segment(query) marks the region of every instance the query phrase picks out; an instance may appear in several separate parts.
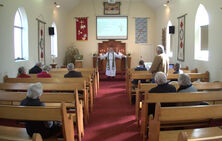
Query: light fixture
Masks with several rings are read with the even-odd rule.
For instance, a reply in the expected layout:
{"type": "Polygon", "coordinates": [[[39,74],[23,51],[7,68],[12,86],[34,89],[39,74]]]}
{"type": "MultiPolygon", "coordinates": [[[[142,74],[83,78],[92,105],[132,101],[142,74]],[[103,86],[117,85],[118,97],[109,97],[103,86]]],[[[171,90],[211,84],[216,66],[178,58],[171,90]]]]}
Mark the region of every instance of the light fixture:
{"type": "Polygon", "coordinates": [[[169,4],[169,0],[167,0],[166,3],[163,4],[163,6],[167,7],[169,4]]]}
{"type": "Polygon", "coordinates": [[[114,4],[115,2],[115,0],[108,0],[108,3],[110,3],[114,4]]]}
{"type": "Polygon", "coordinates": [[[60,8],[60,5],[55,2],[54,3],[56,8],[60,8]]]}

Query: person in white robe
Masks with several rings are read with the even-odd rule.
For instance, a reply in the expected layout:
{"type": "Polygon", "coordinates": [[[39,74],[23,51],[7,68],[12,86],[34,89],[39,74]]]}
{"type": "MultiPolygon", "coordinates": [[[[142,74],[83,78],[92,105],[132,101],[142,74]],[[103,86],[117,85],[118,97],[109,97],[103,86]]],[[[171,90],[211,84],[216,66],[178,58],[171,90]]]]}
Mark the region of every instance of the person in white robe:
{"type": "Polygon", "coordinates": [[[102,55],[99,56],[100,59],[104,59],[107,58],[106,71],[106,75],[109,77],[115,77],[116,75],[116,67],[115,58],[116,58],[122,59],[122,57],[126,57],[126,56],[119,52],[117,55],[116,51],[115,53],[111,47],[106,54],[102,55]]]}

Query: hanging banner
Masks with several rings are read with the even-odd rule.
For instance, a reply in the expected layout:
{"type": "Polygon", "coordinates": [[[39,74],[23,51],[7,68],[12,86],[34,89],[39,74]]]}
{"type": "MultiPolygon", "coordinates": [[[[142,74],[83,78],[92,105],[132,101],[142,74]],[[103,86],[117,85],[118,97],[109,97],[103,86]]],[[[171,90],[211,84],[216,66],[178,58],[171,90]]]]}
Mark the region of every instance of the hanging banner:
{"type": "Polygon", "coordinates": [[[38,61],[42,63],[43,64],[45,64],[46,63],[45,58],[45,24],[46,24],[45,22],[38,19],[37,18],[38,26],[38,61]]]}
{"type": "Polygon", "coordinates": [[[185,59],[184,55],[185,57],[185,19],[186,13],[185,15],[178,17],[178,47],[177,60],[182,61],[186,60],[185,59]]]}
{"type": "Polygon", "coordinates": [[[135,37],[137,38],[135,40],[136,44],[144,43],[147,43],[147,37],[148,39],[147,34],[147,18],[136,18],[135,20],[135,24],[136,28],[135,26],[136,32],[134,33],[136,33],[135,37]]]}
{"type": "Polygon", "coordinates": [[[83,41],[89,40],[88,39],[88,30],[87,17],[77,17],[76,20],[76,40],[83,41]]]}

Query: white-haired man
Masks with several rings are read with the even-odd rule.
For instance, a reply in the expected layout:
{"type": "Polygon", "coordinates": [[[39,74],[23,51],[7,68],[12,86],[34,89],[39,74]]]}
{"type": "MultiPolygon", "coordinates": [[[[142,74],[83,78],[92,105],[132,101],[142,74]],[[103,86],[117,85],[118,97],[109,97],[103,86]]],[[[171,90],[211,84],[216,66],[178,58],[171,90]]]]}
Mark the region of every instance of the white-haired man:
{"type": "Polygon", "coordinates": [[[82,76],[81,72],[74,71],[74,64],[73,63],[69,63],[67,66],[67,68],[69,72],[63,76],[66,78],[73,77],[82,77],[82,76]]]}
{"type": "Polygon", "coordinates": [[[164,53],[164,47],[162,45],[158,45],[156,49],[157,55],[154,59],[154,61],[153,61],[150,69],[149,70],[153,75],[154,76],[156,75],[154,74],[160,71],[163,72],[167,74],[169,69],[169,60],[168,56],[164,53]]]}
{"type": "MultiPolygon", "coordinates": [[[[172,85],[168,84],[167,77],[165,73],[163,72],[158,72],[156,73],[154,78],[156,83],[157,83],[157,86],[153,88],[148,92],[150,93],[167,93],[176,92],[176,88],[172,85]]],[[[150,109],[148,109],[149,113],[147,114],[154,114],[155,112],[155,104],[149,104],[148,108],[150,109]]],[[[161,104],[161,106],[175,106],[175,104],[161,104]]]]}
{"type": "MultiPolygon", "coordinates": [[[[43,138],[46,138],[55,134],[62,131],[60,126],[55,124],[51,121],[46,122],[40,121],[26,121],[25,124],[26,130],[29,136],[32,137],[33,134],[36,133],[40,133],[43,138]]],[[[42,88],[42,84],[40,83],[34,83],[36,84],[31,84],[28,89],[27,93],[27,97],[22,101],[20,105],[23,106],[45,106],[45,104],[44,103],[40,101],[40,96],[41,96],[43,92],[42,88]]],[[[33,116],[35,116],[34,114],[33,116]]]]}
{"type": "Polygon", "coordinates": [[[168,84],[167,77],[165,73],[163,72],[158,72],[156,73],[154,78],[156,83],[157,83],[157,86],[153,88],[148,92],[150,93],[163,93],[176,92],[176,88],[172,85],[168,84]]]}

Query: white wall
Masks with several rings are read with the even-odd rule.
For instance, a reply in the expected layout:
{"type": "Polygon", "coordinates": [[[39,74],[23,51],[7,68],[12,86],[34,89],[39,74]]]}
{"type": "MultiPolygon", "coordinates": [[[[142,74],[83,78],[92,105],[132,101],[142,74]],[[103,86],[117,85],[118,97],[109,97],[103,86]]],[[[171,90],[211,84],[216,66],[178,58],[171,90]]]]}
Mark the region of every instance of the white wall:
{"type": "Polygon", "coordinates": [[[222,1],[220,0],[177,0],[171,2],[169,8],[163,7],[158,8],[156,11],[157,24],[156,29],[156,44],[161,43],[161,30],[163,27],[167,27],[168,20],[171,20],[173,25],[175,25],[175,33],[176,34],[172,35],[173,57],[170,59],[171,63],[177,62],[177,57],[178,35],[178,22],[177,17],[187,13],[186,17],[185,34],[185,61],[181,63],[183,67],[187,66],[191,69],[198,68],[199,72],[204,72],[208,70],[210,73],[210,77],[211,81],[222,81],[222,63],[220,62],[222,58],[221,51],[222,53],[221,42],[221,36],[222,30],[221,26],[222,20],[222,9],[221,11],[222,1]],[[194,38],[195,20],[196,12],[198,8],[200,3],[203,4],[208,12],[210,20],[209,29],[209,62],[194,60],[194,38]]]}
{"type": "MultiPolygon", "coordinates": [[[[82,1],[72,9],[68,16],[67,26],[68,32],[67,36],[68,40],[68,44],[71,46],[74,44],[79,50],[82,55],[83,53],[84,59],[84,67],[92,67],[92,53],[97,53],[98,51],[98,43],[103,41],[101,40],[96,40],[96,16],[103,16],[104,10],[103,4],[104,0],[92,0],[90,1],[82,1]],[[76,41],[76,27],[74,17],[88,17],[88,41],[76,41]]],[[[132,55],[132,61],[131,66],[134,67],[138,65],[139,59],[139,47],[142,46],[150,46],[150,44],[154,44],[155,38],[155,14],[153,9],[148,6],[145,2],[141,1],[121,0],[120,12],[120,16],[128,16],[128,40],[123,40],[121,41],[126,43],[126,52],[131,51],[132,55]],[[144,44],[146,45],[135,44],[135,17],[151,17],[148,21],[148,45],[144,44]]],[[[154,56],[153,52],[153,48],[150,48],[149,54],[146,54],[149,56],[147,61],[152,61],[154,56]]]]}
{"type": "Polygon", "coordinates": [[[6,74],[12,77],[16,77],[18,67],[23,66],[28,70],[30,68],[38,61],[38,45],[37,38],[38,30],[36,18],[38,18],[46,22],[45,29],[45,37],[46,43],[45,41],[46,64],[52,63],[51,55],[51,40],[48,34],[48,27],[51,26],[53,21],[56,23],[58,32],[58,57],[56,60],[59,65],[61,65],[63,61],[65,49],[62,48],[67,48],[65,34],[66,36],[66,27],[65,29],[66,21],[66,11],[59,9],[55,9],[52,1],[44,0],[1,0],[0,3],[4,5],[4,7],[0,7],[0,47],[1,51],[0,52],[0,81],[2,78],[6,74]],[[19,7],[23,7],[26,12],[28,20],[28,34],[29,42],[28,40],[29,50],[29,60],[27,61],[15,62],[14,60],[13,31],[14,18],[16,11],[19,7]]]}

